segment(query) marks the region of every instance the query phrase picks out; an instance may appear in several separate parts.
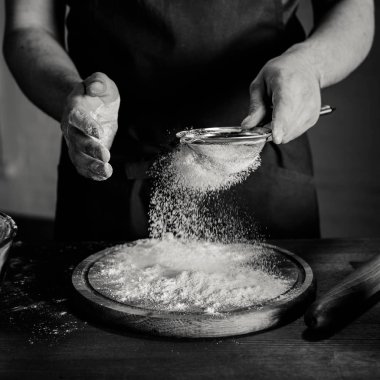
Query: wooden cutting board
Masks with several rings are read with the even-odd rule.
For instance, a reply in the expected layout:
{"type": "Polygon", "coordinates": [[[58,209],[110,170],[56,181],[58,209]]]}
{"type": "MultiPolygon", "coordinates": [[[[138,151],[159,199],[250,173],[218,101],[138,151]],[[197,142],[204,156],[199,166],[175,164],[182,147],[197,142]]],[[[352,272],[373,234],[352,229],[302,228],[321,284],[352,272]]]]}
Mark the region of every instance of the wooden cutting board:
{"type": "Polygon", "coordinates": [[[73,272],[72,280],[76,293],[79,307],[100,321],[122,328],[130,328],[144,332],[165,336],[195,338],[232,336],[255,332],[284,324],[301,315],[315,296],[315,282],[311,268],[303,259],[284,249],[268,244],[263,245],[278,257],[278,270],[282,276],[289,279],[289,285],[285,292],[278,297],[259,305],[254,304],[250,307],[223,312],[216,314],[208,314],[197,311],[191,312],[172,312],[150,309],[134,305],[125,304],[112,299],[102,292],[100,284],[95,281],[93,276],[94,264],[102,260],[108,255],[114,253],[116,248],[108,248],[90,256],[79,264],[73,272]]]}

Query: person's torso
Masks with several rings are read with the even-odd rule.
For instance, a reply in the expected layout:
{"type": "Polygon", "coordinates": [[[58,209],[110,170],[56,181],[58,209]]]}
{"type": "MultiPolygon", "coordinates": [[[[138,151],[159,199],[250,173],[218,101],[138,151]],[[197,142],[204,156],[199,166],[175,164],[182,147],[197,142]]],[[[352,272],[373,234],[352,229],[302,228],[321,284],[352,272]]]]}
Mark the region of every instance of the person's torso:
{"type": "MultiPolygon", "coordinates": [[[[304,38],[303,30],[293,15],[298,1],[274,0],[204,0],[200,1],[182,0],[82,0],[70,2],[70,13],[67,21],[69,53],[83,78],[97,71],[104,72],[116,82],[121,95],[121,107],[119,115],[119,129],[113,147],[113,155],[130,162],[147,160],[157,154],[163,147],[167,148],[174,139],[175,132],[191,127],[208,127],[239,124],[248,111],[249,98],[248,87],[262,66],[271,58],[279,54],[292,44],[304,38]]],[[[291,144],[285,149],[295,151],[291,144]]]]}

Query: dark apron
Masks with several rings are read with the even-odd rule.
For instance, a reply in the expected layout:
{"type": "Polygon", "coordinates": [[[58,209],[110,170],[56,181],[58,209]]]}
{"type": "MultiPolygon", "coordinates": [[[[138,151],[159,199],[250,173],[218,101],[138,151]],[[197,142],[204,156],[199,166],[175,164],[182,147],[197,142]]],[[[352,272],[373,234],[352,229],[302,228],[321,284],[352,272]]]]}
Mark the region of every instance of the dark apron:
{"type": "MultiPolygon", "coordinates": [[[[146,170],[158,154],[172,149],[175,144],[175,132],[190,127],[208,127],[239,124],[246,115],[249,101],[248,91],[249,85],[265,62],[304,38],[303,30],[294,16],[285,21],[282,1],[252,0],[205,0],[198,2],[187,0],[154,0],[108,1],[84,0],[71,2],[67,23],[69,52],[83,78],[97,71],[104,72],[116,82],[121,95],[121,106],[119,116],[119,128],[111,152],[111,163],[114,169],[113,177],[103,182],[95,182],[79,176],[70,162],[65,144],[63,142],[59,170],[56,227],[57,238],[68,240],[132,240],[147,236],[147,215],[151,183],[146,170]]],[[[243,183],[235,187],[232,192],[239,205],[251,213],[268,237],[319,237],[318,207],[312,177],[312,163],[307,137],[304,135],[288,144],[279,146],[270,143],[265,146],[262,155],[262,166],[243,183]]]]}

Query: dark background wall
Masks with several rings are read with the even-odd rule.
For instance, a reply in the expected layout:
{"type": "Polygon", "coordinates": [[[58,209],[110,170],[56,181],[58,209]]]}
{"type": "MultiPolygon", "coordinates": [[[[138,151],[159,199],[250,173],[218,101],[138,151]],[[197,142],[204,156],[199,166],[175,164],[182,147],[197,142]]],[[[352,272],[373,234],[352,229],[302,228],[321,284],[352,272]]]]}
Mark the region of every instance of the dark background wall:
{"type": "MultiPolygon", "coordinates": [[[[310,135],[312,145],[321,216],[322,220],[321,226],[323,236],[380,236],[380,55],[380,36],[376,34],[373,47],[366,61],[349,77],[342,82],[330,88],[323,90],[322,94],[323,102],[337,107],[335,114],[321,118],[317,126],[311,130],[310,135]]],[[[300,16],[309,30],[311,16],[308,4],[304,1],[300,10],[300,16]]],[[[376,1],[376,16],[377,26],[380,16],[380,3],[376,1]]]]}
{"type": "MultiPolygon", "coordinates": [[[[322,233],[324,237],[340,236],[345,237],[380,237],[380,86],[380,38],[376,36],[373,48],[365,63],[354,73],[341,83],[323,91],[323,102],[334,106],[338,109],[334,114],[322,118],[310,133],[315,165],[315,174],[320,203],[322,233]]],[[[14,215],[21,228],[22,236],[32,236],[40,238],[51,238],[51,222],[54,214],[55,200],[56,171],[59,149],[59,126],[27,101],[15,84],[3,60],[0,56],[0,209],[14,215]]],[[[311,29],[311,13],[309,1],[303,0],[299,10],[299,14],[306,28],[311,29]]],[[[0,39],[2,40],[4,20],[4,0],[0,0],[0,39]]],[[[379,16],[380,6],[378,1],[375,13],[379,16]]]]}

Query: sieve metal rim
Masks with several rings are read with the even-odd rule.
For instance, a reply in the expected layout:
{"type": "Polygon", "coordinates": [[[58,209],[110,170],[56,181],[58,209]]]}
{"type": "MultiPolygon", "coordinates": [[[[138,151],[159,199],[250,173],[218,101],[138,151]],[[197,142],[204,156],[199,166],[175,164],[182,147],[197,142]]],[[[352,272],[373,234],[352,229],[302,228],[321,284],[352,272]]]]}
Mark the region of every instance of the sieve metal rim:
{"type": "Polygon", "coordinates": [[[175,136],[180,139],[180,143],[185,144],[255,144],[267,141],[271,136],[271,129],[267,127],[257,127],[247,130],[242,130],[241,127],[233,126],[228,126],[224,127],[218,127],[194,129],[178,132],[175,136]]]}

